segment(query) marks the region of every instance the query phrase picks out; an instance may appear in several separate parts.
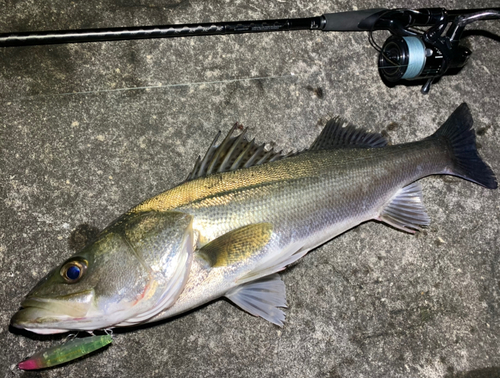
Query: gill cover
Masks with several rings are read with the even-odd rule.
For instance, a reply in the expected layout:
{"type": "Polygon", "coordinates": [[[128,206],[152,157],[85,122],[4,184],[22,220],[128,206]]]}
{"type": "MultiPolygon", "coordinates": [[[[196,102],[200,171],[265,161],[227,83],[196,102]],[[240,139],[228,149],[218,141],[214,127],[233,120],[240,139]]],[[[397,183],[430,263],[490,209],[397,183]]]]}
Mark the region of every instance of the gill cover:
{"type": "Polygon", "coordinates": [[[31,291],[21,305],[23,307],[12,319],[13,326],[30,330],[39,333],[53,333],[71,330],[91,330],[136,324],[148,319],[172,305],[181,293],[186,281],[193,254],[192,216],[177,212],[150,212],[142,213],[128,213],[117,220],[102,232],[94,242],[53,270],[31,291]]]}

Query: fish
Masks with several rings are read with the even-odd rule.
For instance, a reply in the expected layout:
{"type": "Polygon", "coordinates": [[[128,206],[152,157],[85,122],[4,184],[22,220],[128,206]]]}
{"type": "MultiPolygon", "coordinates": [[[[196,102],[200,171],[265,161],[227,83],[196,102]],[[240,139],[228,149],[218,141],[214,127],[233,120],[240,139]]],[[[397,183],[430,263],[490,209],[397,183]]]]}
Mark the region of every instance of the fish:
{"type": "Polygon", "coordinates": [[[108,345],[113,342],[112,336],[108,334],[104,335],[94,335],[87,337],[79,338],[75,338],[66,342],[61,345],[54,346],[42,351],[35,353],[34,355],[18,364],[18,368],[22,370],[36,370],[56,366],[76,359],[91,353],[108,345]]]}
{"type": "Polygon", "coordinates": [[[247,138],[247,130],[235,125],[220,143],[218,134],[203,158],[199,157],[185,181],[136,205],[105,228],[94,241],[56,267],[31,290],[11,320],[12,326],[40,334],[51,334],[72,331],[104,330],[153,322],[181,314],[224,296],[245,311],[280,326],[285,322],[286,295],[285,286],[278,272],[295,263],[313,249],[363,222],[377,220],[405,232],[414,233],[428,226],[430,219],[423,203],[419,180],[430,175],[454,175],[489,189],[498,188],[494,172],[477,153],[472,115],[466,103],[462,103],[432,135],[419,141],[391,146],[381,134],[360,129],[339,117],[330,120],[309,148],[299,152],[282,153],[247,138]]]}

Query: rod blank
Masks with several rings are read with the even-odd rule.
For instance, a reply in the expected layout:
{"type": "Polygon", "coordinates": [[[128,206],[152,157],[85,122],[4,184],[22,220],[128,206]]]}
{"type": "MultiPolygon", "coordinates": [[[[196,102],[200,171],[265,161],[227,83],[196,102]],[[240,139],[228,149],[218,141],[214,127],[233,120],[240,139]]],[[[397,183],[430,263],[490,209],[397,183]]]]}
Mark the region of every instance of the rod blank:
{"type": "Polygon", "coordinates": [[[192,36],[250,33],[297,30],[319,29],[321,24],[321,16],[311,18],[289,19],[212,23],[187,24],[141,27],[131,27],[98,29],[34,32],[0,34],[0,47],[7,47],[39,45],[73,43],[94,42],[125,40],[135,39],[166,38],[192,36]]]}

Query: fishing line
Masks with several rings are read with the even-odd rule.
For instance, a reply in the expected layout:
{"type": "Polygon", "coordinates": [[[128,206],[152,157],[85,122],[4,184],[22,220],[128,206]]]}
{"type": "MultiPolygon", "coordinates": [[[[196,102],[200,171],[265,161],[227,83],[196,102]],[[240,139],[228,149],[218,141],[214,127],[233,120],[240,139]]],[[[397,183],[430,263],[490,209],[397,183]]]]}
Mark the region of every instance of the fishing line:
{"type": "Polygon", "coordinates": [[[379,54],[379,55],[383,56],[386,62],[391,63],[391,65],[384,66],[378,65],[378,69],[380,70],[384,69],[395,68],[407,67],[409,65],[401,65],[395,62],[385,54],[385,53],[375,40],[373,34],[373,30],[369,30],[369,37],[368,39],[370,44],[379,54]]]}
{"type": "Polygon", "coordinates": [[[407,8],[391,9],[378,8],[335,13],[327,13],[317,17],[203,23],[123,27],[80,30],[61,30],[55,31],[6,33],[0,34],[0,47],[8,47],[71,43],[80,43],[151,38],[165,38],[288,31],[305,30],[348,32],[369,31],[369,43],[379,54],[378,62],[380,75],[387,83],[396,84],[410,80],[427,79],[427,83],[421,89],[422,94],[428,93],[432,82],[447,74],[448,69],[452,69],[455,73],[465,66],[472,52],[467,48],[460,45],[460,39],[465,28],[469,24],[479,20],[487,20],[500,19],[500,8],[449,10],[438,8],[406,9],[407,8]],[[392,34],[381,47],[375,42],[372,31],[387,30],[392,34]]]}
{"type": "Polygon", "coordinates": [[[418,77],[422,73],[426,60],[425,49],[425,45],[419,38],[415,37],[403,37],[408,47],[408,52],[409,62],[407,65],[407,69],[401,79],[412,79],[418,77]]]}

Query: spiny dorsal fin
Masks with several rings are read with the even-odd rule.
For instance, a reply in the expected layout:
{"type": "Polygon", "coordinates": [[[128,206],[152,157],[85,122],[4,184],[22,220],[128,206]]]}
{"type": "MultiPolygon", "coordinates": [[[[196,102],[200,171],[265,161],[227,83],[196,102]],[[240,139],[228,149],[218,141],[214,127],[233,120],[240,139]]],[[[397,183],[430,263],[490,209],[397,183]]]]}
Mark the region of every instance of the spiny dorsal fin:
{"type": "Polygon", "coordinates": [[[198,158],[193,169],[186,179],[188,181],[215,173],[227,172],[242,168],[246,168],[278,160],[292,155],[292,152],[283,155],[282,151],[275,152],[273,148],[269,149],[265,144],[257,145],[253,138],[250,142],[246,137],[247,128],[243,129],[240,134],[233,135],[237,129],[238,131],[241,127],[237,122],[231,129],[223,141],[218,146],[216,144],[221,132],[218,133],[208,150],[203,159],[198,158]]]}
{"type": "Polygon", "coordinates": [[[312,144],[309,150],[322,150],[344,148],[377,148],[387,146],[387,140],[380,134],[367,132],[366,130],[357,128],[340,117],[336,117],[328,122],[321,133],[312,144]]]}

